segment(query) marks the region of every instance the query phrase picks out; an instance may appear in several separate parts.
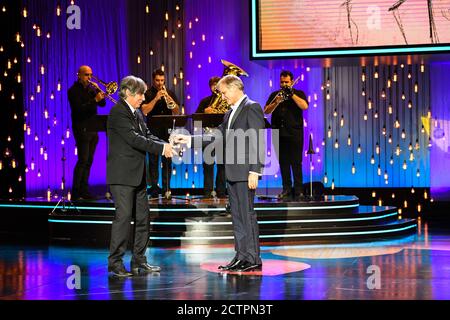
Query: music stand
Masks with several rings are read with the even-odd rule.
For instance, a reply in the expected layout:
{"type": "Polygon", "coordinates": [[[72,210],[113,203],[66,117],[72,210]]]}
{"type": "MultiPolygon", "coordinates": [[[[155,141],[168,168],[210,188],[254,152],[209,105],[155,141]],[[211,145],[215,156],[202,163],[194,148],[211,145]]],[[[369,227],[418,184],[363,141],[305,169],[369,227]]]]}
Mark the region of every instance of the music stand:
{"type": "Polygon", "coordinates": [[[312,155],[317,153],[314,150],[312,140],[312,134],[310,134],[309,139],[309,145],[307,153],[309,156],[310,175],[310,193],[308,198],[306,199],[312,200],[310,201],[314,200],[312,182],[312,172],[313,168],[312,155]]]}
{"type": "MultiPolygon", "coordinates": [[[[105,133],[107,137],[107,123],[108,115],[98,115],[97,114],[95,123],[96,127],[95,126],[95,131],[100,132],[105,132],[105,133]]],[[[111,200],[112,198],[108,185],[106,185],[106,190],[105,197],[107,200],[111,200]]],[[[108,151],[108,139],[106,139],[106,159],[107,161],[108,151]]]]}
{"type": "MultiPolygon", "coordinates": [[[[185,127],[187,122],[188,116],[186,115],[157,115],[151,116],[148,120],[148,124],[150,128],[163,129],[175,129],[175,127],[185,127]]],[[[169,173],[169,168],[170,167],[166,166],[167,189],[164,196],[168,201],[173,198],[185,200],[190,200],[185,198],[179,197],[172,197],[170,188],[169,173]]]]}
{"type": "MultiPolygon", "coordinates": [[[[195,122],[201,121],[202,128],[215,128],[222,124],[224,115],[223,113],[195,113],[191,115],[195,126],[195,122]]],[[[212,193],[213,197],[217,196],[216,195],[214,189],[212,193]]],[[[195,197],[198,199],[204,198],[204,196],[198,196],[200,197],[195,197]]],[[[214,184],[214,180],[213,178],[213,182],[214,184]]]]}

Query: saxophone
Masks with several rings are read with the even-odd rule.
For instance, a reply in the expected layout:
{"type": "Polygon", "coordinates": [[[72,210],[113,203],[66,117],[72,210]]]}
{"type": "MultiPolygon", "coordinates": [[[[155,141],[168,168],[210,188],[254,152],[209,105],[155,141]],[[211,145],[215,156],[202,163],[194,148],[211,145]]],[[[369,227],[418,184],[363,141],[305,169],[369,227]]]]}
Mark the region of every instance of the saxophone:
{"type": "MultiPolygon", "coordinates": [[[[213,111],[213,113],[225,113],[230,109],[230,105],[223,99],[219,91],[215,89],[214,93],[214,97],[210,105],[213,111]]],[[[221,62],[225,67],[222,76],[223,77],[227,75],[244,76],[249,76],[247,72],[246,72],[241,68],[234,64],[225,60],[221,60],[221,62]]]]}

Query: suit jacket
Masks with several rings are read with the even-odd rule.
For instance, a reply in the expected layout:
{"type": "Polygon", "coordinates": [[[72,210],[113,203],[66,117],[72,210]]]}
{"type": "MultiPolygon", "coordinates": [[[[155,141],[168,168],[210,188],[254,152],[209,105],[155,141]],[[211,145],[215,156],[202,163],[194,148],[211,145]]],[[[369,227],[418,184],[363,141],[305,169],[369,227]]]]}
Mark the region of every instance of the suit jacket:
{"type": "MultiPolygon", "coordinates": [[[[220,148],[220,145],[224,145],[223,163],[225,164],[225,171],[226,179],[231,182],[248,181],[248,176],[250,171],[262,174],[265,157],[265,126],[264,115],[260,104],[247,98],[246,96],[231,119],[230,130],[228,130],[228,123],[232,110],[230,110],[224,115],[224,119],[221,125],[217,128],[221,133],[208,136],[209,140],[213,139],[213,143],[216,144],[216,148],[220,148]]],[[[218,159],[219,164],[221,159],[218,159]]]]}
{"type": "Polygon", "coordinates": [[[162,154],[164,141],[150,134],[140,110],[136,110],[137,120],[134,116],[126,102],[121,99],[111,110],[107,122],[108,148],[107,171],[107,183],[134,186],[138,186],[142,181],[144,175],[146,152],[157,154],[162,154]]]}

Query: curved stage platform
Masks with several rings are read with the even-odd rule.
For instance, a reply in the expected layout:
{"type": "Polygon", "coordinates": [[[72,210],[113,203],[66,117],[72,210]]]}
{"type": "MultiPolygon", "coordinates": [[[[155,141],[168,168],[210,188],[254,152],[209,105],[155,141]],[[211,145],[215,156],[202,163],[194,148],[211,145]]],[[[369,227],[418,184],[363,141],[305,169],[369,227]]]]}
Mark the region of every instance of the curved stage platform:
{"type": "MultiPolygon", "coordinates": [[[[368,206],[360,205],[357,196],[325,196],[321,201],[281,202],[265,197],[258,198],[254,204],[258,217],[261,242],[267,243],[288,242],[299,242],[312,239],[317,242],[345,241],[380,238],[388,238],[413,232],[417,229],[417,220],[400,218],[396,207],[380,206],[368,206]]],[[[197,199],[189,200],[177,199],[168,200],[162,199],[150,201],[151,236],[150,241],[153,246],[171,246],[187,244],[224,244],[233,243],[231,216],[227,211],[227,199],[197,199]]],[[[49,216],[49,231],[51,240],[88,241],[99,243],[108,243],[114,212],[113,202],[93,201],[71,205],[57,206],[49,216]]]]}

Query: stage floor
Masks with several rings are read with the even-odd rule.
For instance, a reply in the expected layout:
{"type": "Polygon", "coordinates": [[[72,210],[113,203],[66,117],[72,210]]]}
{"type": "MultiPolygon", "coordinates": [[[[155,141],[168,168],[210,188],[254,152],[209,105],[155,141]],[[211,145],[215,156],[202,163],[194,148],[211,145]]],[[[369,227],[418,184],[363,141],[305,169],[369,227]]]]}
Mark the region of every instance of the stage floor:
{"type": "MultiPolygon", "coordinates": [[[[216,271],[217,264],[229,261],[234,255],[233,245],[206,245],[165,248],[149,248],[147,255],[150,263],[161,265],[162,271],[158,273],[124,279],[111,278],[107,272],[108,249],[61,246],[38,247],[19,245],[0,245],[0,300],[230,300],[324,300],[328,299],[347,300],[359,299],[378,300],[409,300],[450,299],[450,229],[433,229],[426,223],[419,221],[417,233],[396,240],[365,242],[346,244],[294,245],[262,245],[263,271],[257,274],[221,274],[216,271]],[[78,290],[74,271],[78,266],[81,273],[78,290]]],[[[124,261],[128,269],[129,257],[128,251],[124,261]]]]}

